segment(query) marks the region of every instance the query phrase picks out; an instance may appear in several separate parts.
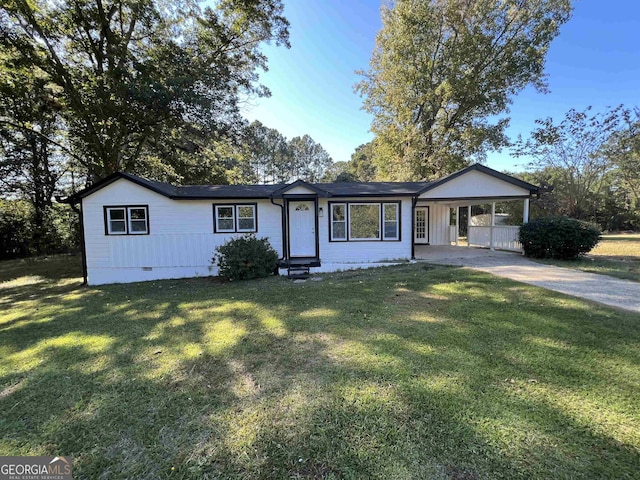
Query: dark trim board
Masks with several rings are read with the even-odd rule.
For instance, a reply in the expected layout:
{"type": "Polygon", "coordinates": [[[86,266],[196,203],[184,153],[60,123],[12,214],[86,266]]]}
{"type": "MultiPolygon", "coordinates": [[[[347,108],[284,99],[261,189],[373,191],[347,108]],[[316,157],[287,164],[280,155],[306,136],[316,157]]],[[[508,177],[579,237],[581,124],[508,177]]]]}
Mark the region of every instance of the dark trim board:
{"type": "Polygon", "coordinates": [[[278,264],[278,268],[287,268],[291,266],[297,266],[320,267],[321,265],[320,257],[316,256],[317,257],[297,257],[280,260],[278,264]]]}
{"type": "Polygon", "coordinates": [[[83,280],[83,284],[84,286],[88,285],[88,271],[86,249],[86,244],[84,226],[83,201],[82,203],[82,199],[79,203],[79,209],[72,204],[71,207],[79,216],[80,239],[81,255],[82,264],[83,280]]]}
{"type": "Polygon", "coordinates": [[[418,201],[423,202],[447,202],[470,201],[487,201],[492,200],[496,202],[521,199],[528,199],[532,197],[529,195],[517,195],[515,196],[509,196],[497,197],[493,196],[483,197],[453,197],[431,198],[418,198],[418,201]]]}
{"type": "Polygon", "coordinates": [[[539,193],[541,188],[516,178],[481,165],[476,164],[433,182],[359,182],[331,183],[309,183],[300,179],[289,184],[265,185],[194,185],[178,186],[163,182],[155,181],[127,173],[117,172],[78,192],[62,201],[66,203],[77,203],[86,196],[120,179],[124,179],[173,200],[221,200],[225,201],[240,199],[251,200],[287,197],[308,194],[286,194],[292,189],[301,186],[311,191],[313,196],[327,198],[386,198],[390,197],[401,198],[411,198],[425,193],[470,171],[477,171],[528,191],[530,195],[539,193]]]}
{"type": "Polygon", "coordinates": [[[295,195],[307,196],[312,195],[308,193],[304,194],[287,194],[286,191],[300,186],[308,189],[315,193],[318,196],[330,196],[329,192],[313,184],[300,179],[290,184],[285,185],[278,189],[274,191],[271,195],[273,197],[295,195]]]}
{"type": "Polygon", "coordinates": [[[286,225],[287,225],[286,232],[287,233],[286,242],[287,246],[286,251],[286,260],[312,258],[319,258],[320,247],[319,244],[319,233],[318,210],[318,198],[307,194],[304,198],[300,197],[290,198],[285,197],[286,225]],[[291,201],[297,202],[300,201],[309,201],[314,203],[314,218],[315,228],[315,256],[310,257],[308,256],[292,256],[290,250],[290,236],[291,234],[289,210],[291,201]]]}

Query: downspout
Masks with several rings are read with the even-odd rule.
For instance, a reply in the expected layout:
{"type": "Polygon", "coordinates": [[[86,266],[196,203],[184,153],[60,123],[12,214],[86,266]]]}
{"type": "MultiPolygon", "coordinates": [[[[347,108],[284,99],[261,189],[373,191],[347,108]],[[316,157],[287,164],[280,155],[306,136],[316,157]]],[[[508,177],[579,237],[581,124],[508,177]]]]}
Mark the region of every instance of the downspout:
{"type": "Polygon", "coordinates": [[[272,204],[281,208],[281,220],[282,242],[282,248],[283,256],[279,260],[279,262],[284,261],[285,257],[286,259],[285,252],[287,251],[286,246],[286,237],[285,212],[284,205],[276,204],[271,196],[270,201],[272,204]]]}
{"type": "Polygon", "coordinates": [[[82,264],[83,282],[83,286],[88,286],[88,272],[87,267],[86,248],[84,228],[83,220],[82,203],[82,199],[80,199],[80,208],[76,207],[74,203],[70,202],[68,203],[73,211],[77,213],[79,217],[80,239],[80,243],[82,264]]]}

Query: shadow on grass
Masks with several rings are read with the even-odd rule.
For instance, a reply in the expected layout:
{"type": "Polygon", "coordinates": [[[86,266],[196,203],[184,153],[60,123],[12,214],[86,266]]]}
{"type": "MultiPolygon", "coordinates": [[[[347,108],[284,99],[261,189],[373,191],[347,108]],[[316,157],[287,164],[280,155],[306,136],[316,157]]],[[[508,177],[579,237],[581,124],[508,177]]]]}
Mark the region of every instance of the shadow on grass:
{"type": "Polygon", "coordinates": [[[22,277],[40,277],[47,280],[56,280],[72,278],[78,278],[82,276],[81,258],[79,254],[65,254],[63,255],[55,255],[12,260],[0,261],[0,282],[4,282],[22,277]]]}
{"type": "Polygon", "coordinates": [[[74,456],[78,478],[110,477],[241,478],[632,478],[640,460],[636,393],[640,381],[638,316],[578,302],[556,294],[466,270],[422,264],[324,276],[323,281],[294,284],[280,278],[218,286],[208,279],[158,282],[83,289],[52,283],[34,293],[28,284],[11,293],[21,311],[0,322],[0,448],[1,454],[60,453],[74,456]]]}

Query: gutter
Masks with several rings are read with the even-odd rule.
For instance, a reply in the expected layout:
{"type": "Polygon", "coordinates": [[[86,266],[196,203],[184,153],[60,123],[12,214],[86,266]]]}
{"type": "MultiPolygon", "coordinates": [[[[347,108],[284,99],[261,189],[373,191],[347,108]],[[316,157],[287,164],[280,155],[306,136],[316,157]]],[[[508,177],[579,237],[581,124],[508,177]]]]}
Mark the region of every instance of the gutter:
{"type": "Polygon", "coordinates": [[[415,260],[415,238],[414,234],[415,230],[415,209],[419,196],[415,194],[412,198],[411,221],[411,260],[415,260]]]}
{"type": "Polygon", "coordinates": [[[78,214],[79,218],[80,240],[83,280],[83,286],[88,286],[88,274],[86,252],[86,246],[84,228],[82,208],[82,198],[78,199],[71,196],[64,199],[60,197],[56,196],[56,199],[59,203],[68,204],[74,212],[78,214]],[[81,205],[76,208],[76,204],[81,205]]]}

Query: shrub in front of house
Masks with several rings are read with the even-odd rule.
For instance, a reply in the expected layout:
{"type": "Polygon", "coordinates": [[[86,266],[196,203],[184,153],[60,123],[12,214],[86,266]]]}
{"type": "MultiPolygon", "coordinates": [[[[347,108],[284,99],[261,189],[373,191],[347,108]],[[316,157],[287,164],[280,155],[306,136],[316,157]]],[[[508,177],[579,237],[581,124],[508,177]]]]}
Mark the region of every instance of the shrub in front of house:
{"type": "Polygon", "coordinates": [[[520,227],[520,239],[526,256],[536,258],[548,258],[568,260],[577,258],[593,249],[599,241],[601,232],[597,226],[591,223],[566,217],[551,217],[534,220],[520,227]]]}
{"type": "Polygon", "coordinates": [[[267,238],[258,238],[250,234],[245,236],[235,237],[216,248],[212,263],[219,267],[219,276],[231,280],[243,280],[267,277],[275,271],[278,261],[278,255],[269,242],[267,238]]]}

